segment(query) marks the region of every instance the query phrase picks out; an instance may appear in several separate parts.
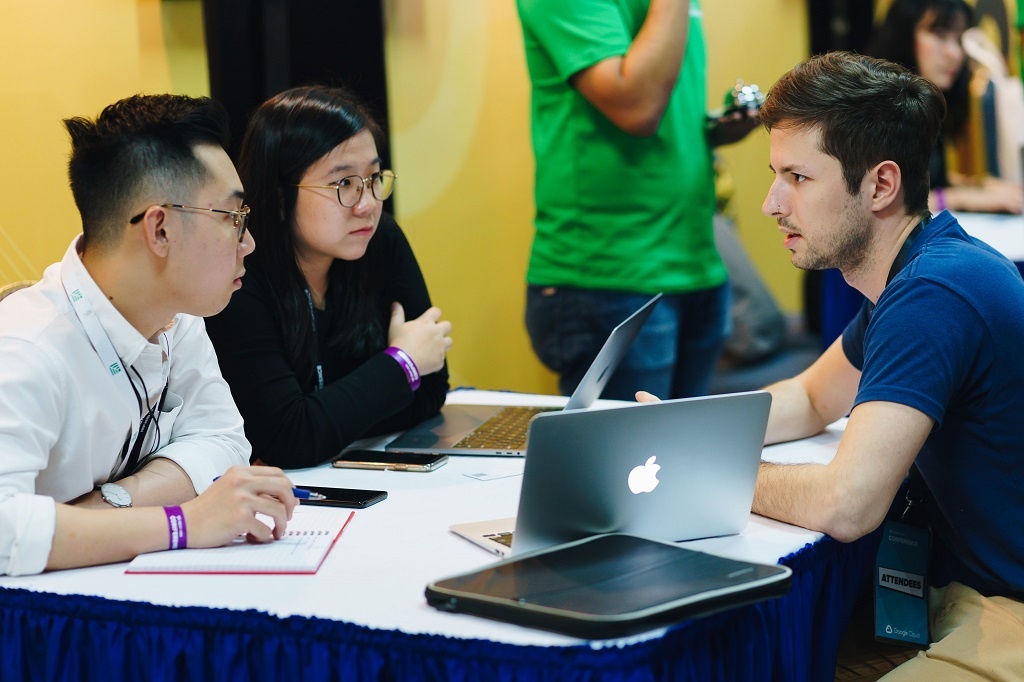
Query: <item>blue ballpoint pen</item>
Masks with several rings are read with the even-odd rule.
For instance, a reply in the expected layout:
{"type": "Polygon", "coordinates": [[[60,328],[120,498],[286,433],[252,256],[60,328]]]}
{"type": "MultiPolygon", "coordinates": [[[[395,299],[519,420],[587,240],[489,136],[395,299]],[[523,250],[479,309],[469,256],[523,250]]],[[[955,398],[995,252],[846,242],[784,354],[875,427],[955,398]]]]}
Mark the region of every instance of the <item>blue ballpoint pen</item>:
{"type": "MultiPolygon", "coordinates": [[[[292,490],[293,494],[297,499],[314,500],[327,500],[326,496],[320,493],[297,487],[293,487],[292,490]]],[[[221,476],[217,476],[212,480],[217,481],[221,476]]]]}
{"type": "Polygon", "coordinates": [[[320,493],[296,487],[292,489],[292,491],[295,497],[299,499],[318,500],[327,500],[326,496],[320,493]]]}

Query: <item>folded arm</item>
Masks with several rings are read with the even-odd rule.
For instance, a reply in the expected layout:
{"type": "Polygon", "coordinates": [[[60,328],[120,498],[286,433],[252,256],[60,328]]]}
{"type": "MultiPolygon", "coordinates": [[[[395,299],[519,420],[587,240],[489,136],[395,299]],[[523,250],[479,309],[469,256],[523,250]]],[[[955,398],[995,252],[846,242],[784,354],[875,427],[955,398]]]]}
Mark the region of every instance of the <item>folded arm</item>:
{"type": "Polygon", "coordinates": [[[689,23],[689,0],[652,0],[645,20],[625,55],[604,59],[572,76],[569,81],[588,101],[618,127],[628,133],[641,136],[650,136],[656,132],[678,78],[686,47],[689,23]]]}
{"type": "MultiPolygon", "coordinates": [[[[449,387],[447,369],[440,351],[435,365],[424,365],[420,388],[413,393],[401,365],[381,351],[361,362],[349,357],[341,345],[322,347],[327,385],[321,390],[308,390],[287,356],[285,341],[278,324],[267,279],[251,275],[223,312],[207,321],[210,335],[221,350],[221,366],[246,422],[246,434],[253,447],[253,455],[263,462],[286,468],[314,467],[337,455],[341,449],[360,437],[405,429],[436,414],[444,402],[449,387]]],[[[384,290],[384,302],[400,301],[405,316],[420,318],[432,305],[420,270],[407,240],[393,220],[385,213],[375,239],[381,251],[380,285],[384,290]]]]}
{"type": "Polygon", "coordinates": [[[824,533],[842,542],[852,541],[872,531],[881,524],[901,484],[932,428],[934,420],[914,408],[890,402],[867,402],[859,405],[852,412],[835,458],[828,464],[780,465],[762,462],[755,492],[753,512],[824,533]]]}
{"type": "MultiPolygon", "coordinates": [[[[88,373],[95,361],[90,351],[73,345],[70,350],[14,338],[0,340],[5,357],[18,357],[6,373],[0,397],[0,508],[0,573],[14,575],[38,573],[46,568],[61,568],[128,559],[139,553],[168,547],[167,519],[160,507],[178,505],[190,509],[203,508],[196,496],[233,465],[247,463],[249,449],[241,430],[241,419],[220,376],[200,319],[189,335],[198,345],[173,345],[170,385],[183,398],[173,412],[161,413],[161,445],[155,457],[133,475],[121,480],[133,497],[134,508],[112,510],[94,490],[114,464],[129,421],[106,375],[88,373]],[[200,350],[209,354],[202,362],[197,361],[200,350]]],[[[184,514],[195,526],[188,543],[226,541],[238,528],[237,519],[214,514],[202,519],[189,511],[184,514]]],[[[282,494],[287,501],[291,492],[281,474],[274,489],[287,488],[282,494]]],[[[182,335],[189,330],[187,323],[173,333],[182,335]]],[[[285,521],[285,515],[279,510],[272,515],[285,521]]],[[[259,538],[261,529],[254,526],[253,538],[259,538]]],[[[254,521],[254,507],[249,507],[250,521],[254,521]]]]}
{"type": "MultiPolygon", "coordinates": [[[[852,410],[837,452],[831,463],[786,465],[761,463],[752,507],[755,513],[825,533],[841,541],[852,541],[874,530],[883,520],[897,491],[933,426],[933,420],[921,411],[898,403],[877,401],[862,403],[852,410]]],[[[855,399],[860,374],[847,360],[838,339],[809,369],[794,378],[769,387],[773,400],[766,442],[776,442],[811,436],[846,414],[855,399]]]]}
{"type": "Polygon", "coordinates": [[[795,377],[774,384],[766,388],[772,395],[772,404],[765,441],[769,444],[804,438],[821,432],[826,426],[847,415],[852,407],[861,374],[845,357],[840,337],[810,367],[795,377]]]}
{"type": "MultiPolygon", "coordinates": [[[[251,542],[266,542],[281,537],[296,503],[289,481],[278,468],[235,466],[221,477],[202,495],[180,505],[184,516],[189,547],[214,547],[226,544],[236,537],[245,536],[251,542]],[[274,527],[270,528],[256,517],[257,512],[273,518],[274,527]]],[[[76,505],[56,504],[53,542],[46,565],[49,570],[95,565],[128,560],[140,554],[169,548],[168,517],[161,506],[139,506],[115,510],[103,503],[105,509],[91,509],[76,505]]]]}

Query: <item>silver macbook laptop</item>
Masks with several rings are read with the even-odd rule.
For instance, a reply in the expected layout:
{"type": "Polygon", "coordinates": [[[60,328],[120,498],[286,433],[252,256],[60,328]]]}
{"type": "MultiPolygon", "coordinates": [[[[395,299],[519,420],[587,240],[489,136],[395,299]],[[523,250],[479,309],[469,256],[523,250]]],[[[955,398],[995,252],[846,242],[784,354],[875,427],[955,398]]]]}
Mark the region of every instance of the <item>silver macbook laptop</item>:
{"type": "MultiPolygon", "coordinates": [[[[484,455],[519,456],[524,455],[527,431],[531,420],[540,413],[561,409],[530,406],[445,405],[439,415],[408,430],[387,444],[385,449],[391,451],[461,455],[484,455]]],[[[657,294],[612,331],[591,365],[563,409],[570,410],[589,408],[600,395],[662,294],[657,294]]]]}
{"type": "Polygon", "coordinates": [[[601,533],[622,532],[665,541],[680,541],[738,533],[747,525],[771,402],[769,392],[757,391],[631,405],[603,410],[552,413],[538,416],[531,425],[517,518],[452,525],[450,531],[502,556],[535,550],[601,533]]]}

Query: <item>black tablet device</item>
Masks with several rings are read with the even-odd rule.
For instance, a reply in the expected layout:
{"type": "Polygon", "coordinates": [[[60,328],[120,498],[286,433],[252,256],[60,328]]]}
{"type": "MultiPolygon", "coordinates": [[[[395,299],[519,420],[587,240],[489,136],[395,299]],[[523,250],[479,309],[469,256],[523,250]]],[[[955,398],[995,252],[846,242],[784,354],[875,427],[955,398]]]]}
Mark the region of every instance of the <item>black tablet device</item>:
{"type": "Polygon", "coordinates": [[[588,639],[619,637],[783,595],[789,590],[792,572],[789,567],[732,560],[667,543],[625,534],[604,534],[527,554],[482,569],[431,583],[426,589],[427,602],[438,609],[475,615],[588,639]]]}

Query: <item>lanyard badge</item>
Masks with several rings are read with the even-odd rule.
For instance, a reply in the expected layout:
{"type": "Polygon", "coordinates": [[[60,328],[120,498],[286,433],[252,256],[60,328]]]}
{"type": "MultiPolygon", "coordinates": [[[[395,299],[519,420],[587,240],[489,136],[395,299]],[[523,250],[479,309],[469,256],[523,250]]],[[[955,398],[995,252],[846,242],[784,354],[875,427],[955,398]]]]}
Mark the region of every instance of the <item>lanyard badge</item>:
{"type": "Polygon", "coordinates": [[[874,586],[875,608],[875,635],[877,640],[928,646],[930,640],[928,622],[928,568],[930,545],[930,533],[927,527],[921,527],[904,522],[911,508],[916,502],[909,487],[907,493],[907,506],[900,521],[886,520],[883,525],[882,539],[877,553],[874,586]]]}
{"type": "MultiPolygon", "coordinates": [[[[927,647],[930,642],[928,612],[928,567],[930,552],[930,532],[924,519],[918,519],[925,486],[917,467],[913,466],[909,474],[910,482],[906,489],[906,506],[899,520],[886,520],[883,524],[883,534],[876,558],[876,568],[874,584],[875,618],[875,635],[877,640],[911,644],[927,647]]],[[[913,242],[931,220],[930,214],[916,225],[906,239],[890,269],[886,282],[886,287],[903,267],[913,242]]]]}
{"type": "MultiPolygon", "coordinates": [[[[111,470],[110,479],[114,478],[127,459],[129,467],[124,470],[126,474],[132,473],[139,460],[141,449],[149,427],[154,418],[154,409],[150,410],[143,415],[142,402],[128,375],[128,369],[122,361],[88,300],[84,295],[75,273],[62,264],[60,273],[62,284],[74,311],[81,323],[91,344],[112,379],[128,411],[131,422],[125,443],[111,470]]],[[[167,392],[167,382],[169,371],[170,346],[165,334],[160,336],[165,358],[162,369],[164,388],[155,410],[161,409],[167,392]]]]}

